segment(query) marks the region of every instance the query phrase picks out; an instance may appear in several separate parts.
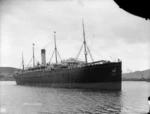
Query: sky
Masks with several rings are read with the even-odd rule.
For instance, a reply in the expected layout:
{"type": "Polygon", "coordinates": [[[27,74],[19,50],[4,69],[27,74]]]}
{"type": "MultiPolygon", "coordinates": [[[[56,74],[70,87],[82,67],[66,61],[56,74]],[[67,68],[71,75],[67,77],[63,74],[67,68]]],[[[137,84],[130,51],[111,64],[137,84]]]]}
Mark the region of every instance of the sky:
{"type": "MultiPolygon", "coordinates": [[[[34,48],[36,61],[41,61],[41,49],[46,49],[46,61],[49,62],[53,52],[54,48],[54,31],[56,31],[57,48],[62,60],[72,57],[76,57],[78,53],[83,42],[82,18],[84,20],[85,30],[85,35],[88,47],[95,61],[107,59],[105,60],[115,61],[118,59],[122,59],[122,68],[123,72],[142,70],[150,69],[150,20],[145,20],[145,19],[131,14],[119,8],[119,6],[112,0],[1,0],[0,3],[0,67],[7,67],[5,66],[20,68],[22,59],[22,52],[24,58],[25,66],[30,66],[30,61],[32,57],[32,44],[35,44],[34,48]]],[[[79,57],[80,60],[84,60],[83,49],[79,57]]],[[[88,61],[91,62],[90,54],[88,52],[88,61]]],[[[54,62],[54,56],[51,61],[54,62]]]]}

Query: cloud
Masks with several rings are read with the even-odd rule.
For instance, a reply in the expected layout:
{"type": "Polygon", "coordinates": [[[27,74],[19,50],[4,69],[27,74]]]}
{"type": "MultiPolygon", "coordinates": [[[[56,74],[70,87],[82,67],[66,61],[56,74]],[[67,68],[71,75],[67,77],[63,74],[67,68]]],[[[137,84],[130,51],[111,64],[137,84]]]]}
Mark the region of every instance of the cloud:
{"type": "Polygon", "coordinates": [[[122,39],[128,43],[139,43],[144,42],[142,43],[146,42],[144,43],[149,42],[150,44],[150,38],[149,40],[150,36],[149,32],[150,28],[150,23],[145,21],[146,20],[141,20],[137,21],[133,20],[134,21],[127,21],[123,23],[122,22],[118,24],[115,26],[113,26],[112,30],[115,36],[122,39]]]}
{"type": "MultiPolygon", "coordinates": [[[[2,50],[2,56],[3,60],[2,65],[18,66],[20,65],[16,64],[23,51],[25,56],[25,61],[30,61],[32,54],[32,43],[35,43],[35,52],[37,57],[40,61],[40,48],[47,48],[47,59],[50,58],[53,51],[54,44],[53,39],[54,36],[53,31],[56,31],[57,42],[59,51],[63,58],[67,58],[76,55],[80,46],[83,41],[82,24],[82,18],[84,19],[86,38],[91,49],[92,53],[96,59],[104,59],[105,54],[110,55],[103,51],[106,50],[119,58],[124,58],[122,59],[126,61],[125,68],[132,66],[131,70],[132,69],[142,69],[142,62],[144,63],[148,61],[148,54],[144,54],[142,57],[138,52],[139,49],[142,52],[148,53],[148,48],[150,35],[149,33],[150,27],[150,23],[139,17],[134,16],[120,9],[117,5],[113,0],[96,0],[92,1],[88,0],[71,0],[73,1],[66,0],[62,1],[56,0],[57,1],[49,0],[1,0],[0,5],[0,13],[1,21],[0,19],[2,50]],[[135,58],[135,56],[139,56],[139,60],[142,61],[136,67],[132,65],[133,61],[138,62],[135,58]],[[98,56],[95,54],[100,53],[103,56],[98,56]],[[11,49],[6,50],[7,45],[11,49]],[[145,45],[147,46],[141,49],[145,45]],[[13,58],[8,58],[11,56],[13,58]]],[[[146,66],[143,68],[149,67],[144,64],[146,66]]],[[[110,57],[106,58],[110,60],[110,57]]]]}

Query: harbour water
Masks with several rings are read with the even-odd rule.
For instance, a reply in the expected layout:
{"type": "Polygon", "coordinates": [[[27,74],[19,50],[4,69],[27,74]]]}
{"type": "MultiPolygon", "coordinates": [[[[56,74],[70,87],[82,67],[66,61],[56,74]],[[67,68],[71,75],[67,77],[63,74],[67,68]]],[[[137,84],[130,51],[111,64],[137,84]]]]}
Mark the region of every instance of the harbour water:
{"type": "Polygon", "coordinates": [[[94,91],[78,89],[65,89],[42,87],[20,86],[16,85],[15,81],[1,81],[0,84],[0,114],[145,114],[147,113],[149,109],[147,97],[150,96],[150,82],[146,82],[124,81],[122,83],[122,90],[121,92],[113,91],[94,91]]]}

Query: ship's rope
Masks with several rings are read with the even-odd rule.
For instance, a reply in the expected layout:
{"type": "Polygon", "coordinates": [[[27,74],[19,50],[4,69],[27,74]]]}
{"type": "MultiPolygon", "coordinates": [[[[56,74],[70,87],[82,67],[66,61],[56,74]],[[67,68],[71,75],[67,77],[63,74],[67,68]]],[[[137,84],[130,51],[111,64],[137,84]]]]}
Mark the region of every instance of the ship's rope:
{"type": "Polygon", "coordinates": [[[90,41],[90,43],[89,47],[92,47],[94,42],[95,36],[93,33],[92,41],[90,41]]]}
{"type": "MultiPolygon", "coordinates": [[[[50,64],[54,55],[55,50],[54,50],[50,59],[50,64]]],[[[60,55],[58,51],[57,50],[58,57],[59,55],[60,60],[62,60],[60,55]]]]}
{"type": "MultiPolygon", "coordinates": [[[[104,49],[101,47],[100,46],[99,42],[95,42],[95,38],[94,34],[92,39],[88,39],[86,40],[91,40],[88,42],[86,43],[89,44],[89,43],[90,42],[90,44],[91,45],[87,45],[87,50],[90,50],[92,49],[92,53],[93,51],[97,52],[95,53],[91,54],[90,54],[91,50],[90,52],[88,51],[89,55],[91,56],[92,55],[93,56],[93,54],[94,54],[95,57],[95,55],[98,56],[99,56],[103,58],[104,59],[113,61],[117,61],[118,59],[118,57],[111,53],[105,49],[104,49]]],[[[92,57],[90,58],[92,59],[92,57]]]]}
{"type": "MultiPolygon", "coordinates": [[[[93,37],[91,41],[90,42],[90,48],[88,44],[87,43],[86,49],[87,47],[87,52],[89,55],[92,61],[94,61],[93,56],[91,53],[90,49],[91,49],[92,46],[93,51],[96,51],[96,54],[102,58],[102,59],[107,60],[116,61],[116,59],[113,59],[117,57],[111,56],[113,55],[109,53],[109,52],[103,49],[103,52],[104,50],[105,54],[100,53],[100,49],[101,49],[103,48],[98,46],[100,45],[97,46],[96,44],[98,44],[94,42],[95,40],[94,41],[95,37],[93,34],[93,37]],[[107,52],[107,55],[106,53],[107,52]]],[[[78,52],[76,58],[77,60],[79,58],[79,54],[80,55],[83,48],[83,44],[82,44],[79,51],[78,52]]]]}
{"type": "Polygon", "coordinates": [[[35,63],[38,63],[39,62],[35,57],[34,61],[35,59],[35,63]]]}
{"type": "Polygon", "coordinates": [[[98,49],[97,51],[97,47],[94,47],[94,46],[90,48],[97,53],[95,54],[99,56],[103,59],[109,60],[111,58],[107,58],[109,57],[103,54],[102,55],[98,49]]]}
{"type": "Polygon", "coordinates": [[[58,57],[59,55],[60,60],[62,60],[60,55],[58,51],[57,50],[58,57]]]}
{"type": "Polygon", "coordinates": [[[29,67],[30,64],[33,59],[32,57],[29,63],[28,63],[27,67],[29,67]]]}
{"type": "Polygon", "coordinates": [[[106,49],[102,49],[102,47],[100,47],[99,45],[98,46],[96,46],[97,44],[95,43],[95,45],[94,46],[92,46],[92,49],[95,51],[96,51],[97,54],[103,58],[108,60],[115,61],[118,60],[118,58],[112,54],[110,52],[106,51],[106,49]],[[98,48],[97,48],[98,47],[98,48]]]}
{"type": "Polygon", "coordinates": [[[91,59],[94,63],[94,60],[90,51],[87,45],[87,49],[91,58],[91,59]]]}
{"type": "Polygon", "coordinates": [[[83,44],[82,44],[80,49],[76,57],[77,60],[79,56],[83,47],[83,44]]]}
{"type": "Polygon", "coordinates": [[[53,57],[55,50],[54,50],[50,59],[50,64],[53,57]]]}
{"type": "MultiPolygon", "coordinates": [[[[87,46],[86,45],[87,51],[89,54],[92,61],[94,61],[94,60],[90,51],[89,47],[87,46]]],[[[83,48],[83,44],[82,44],[80,49],[76,57],[77,60],[83,48]]]]}

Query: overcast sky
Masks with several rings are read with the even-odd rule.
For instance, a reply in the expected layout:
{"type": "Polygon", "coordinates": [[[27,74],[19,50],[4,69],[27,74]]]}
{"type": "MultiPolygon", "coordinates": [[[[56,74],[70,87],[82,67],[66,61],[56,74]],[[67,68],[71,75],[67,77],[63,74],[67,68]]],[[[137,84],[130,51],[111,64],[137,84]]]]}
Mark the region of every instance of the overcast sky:
{"type": "MultiPolygon", "coordinates": [[[[35,43],[35,56],[37,61],[41,61],[40,54],[40,50],[45,47],[47,56],[46,57],[47,61],[49,61],[51,56],[54,49],[54,30],[56,31],[57,45],[59,53],[62,59],[66,59],[72,57],[76,57],[79,50],[81,46],[83,41],[82,24],[82,18],[84,19],[86,39],[92,55],[93,55],[94,60],[103,60],[101,59],[115,60],[118,58],[122,60],[123,64],[123,72],[127,71],[127,69],[131,69],[132,71],[150,69],[150,20],[146,21],[145,19],[132,15],[121,9],[119,7],[113,0],[1,0],[0,3],[0,66],[7,66],[20,68],[21,63],[22,53],[23,51],[24,57],[25,65],[28,65],[30,60],[32,57],[32,44],[35,43]]],[[[84,59],[83,54],[79,56],[80,59],[84,59]]],[[[89,56],[88,58],[90,62],[91,61],[89,56]]]]}

